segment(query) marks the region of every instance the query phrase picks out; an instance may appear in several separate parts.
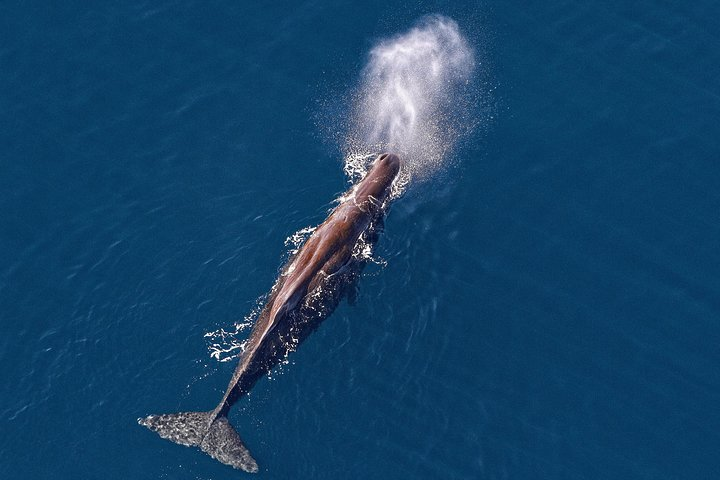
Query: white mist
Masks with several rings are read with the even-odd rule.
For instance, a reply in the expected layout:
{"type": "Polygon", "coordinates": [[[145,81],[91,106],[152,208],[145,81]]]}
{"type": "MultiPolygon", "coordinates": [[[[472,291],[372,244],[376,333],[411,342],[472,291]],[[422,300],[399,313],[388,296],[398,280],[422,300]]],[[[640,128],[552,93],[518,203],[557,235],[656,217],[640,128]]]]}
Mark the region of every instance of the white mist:
{"type": "Polygon", "coordinates": [[[406,33],[378,42],[371,50],[368,63],[362,73],[360,84],[354,94],[344,146],[347,172],[352,176],[363,171],[373,154],[387,151],[399,154],[403,160],[406,173],[413,182],[426,180],[445,165],[458,139],[473,128],[475,121],[471,116],[472,90],[471,79],[475,66],[474,53],[455,22],[449,18],[435,15],[425,18],[406,33]]]}

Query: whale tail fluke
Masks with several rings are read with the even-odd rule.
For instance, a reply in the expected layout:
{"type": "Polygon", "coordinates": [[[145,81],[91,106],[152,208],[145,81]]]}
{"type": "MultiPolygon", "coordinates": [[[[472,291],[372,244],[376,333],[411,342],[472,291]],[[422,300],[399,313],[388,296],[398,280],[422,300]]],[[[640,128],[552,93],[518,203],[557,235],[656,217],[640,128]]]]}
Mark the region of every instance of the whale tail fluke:
{"type": "Polygon", "coordinates": [[[161,437],[182,445],[198,447],[213,458],[224,464],[252,473],[259,472],[257,464],[233,427],[225,416],[219,416],[213,420],[215,413],[211,412],[185,412],[173,414],[153,415],[138,419],[138,423],[158,433],[161,437]]]}

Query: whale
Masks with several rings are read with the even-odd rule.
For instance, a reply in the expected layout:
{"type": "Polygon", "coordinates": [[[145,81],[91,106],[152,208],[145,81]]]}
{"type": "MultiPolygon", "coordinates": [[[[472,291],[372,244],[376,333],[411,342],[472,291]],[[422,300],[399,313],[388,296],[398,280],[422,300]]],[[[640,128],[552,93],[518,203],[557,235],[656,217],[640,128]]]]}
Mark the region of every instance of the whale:
{"type": "Polygon", "coordinates": [[[367,260],[359,251],[365,246],[373,247],[382,230],[386,213],[393,196],[392,190],[402,165],[397,154],[383,153],[376,158],[363,178],[340,197],[340,202],[280,270],[280,274],[270,291],[263,307],[254,324],[236,367],[223,396],[215,408],[209,411],[194,411],[169,414],[151,415],[138,419],[138,423],[157,433],[161,437],[179,444],[198,448],[223,464],[251,473],[259,472],[258,464],[228,419],[229,409],[251,390],[257,381],[268,373],[291,352],[330,315],[344,297],[350,297],[354,291],[360,274],[367,260]]]}

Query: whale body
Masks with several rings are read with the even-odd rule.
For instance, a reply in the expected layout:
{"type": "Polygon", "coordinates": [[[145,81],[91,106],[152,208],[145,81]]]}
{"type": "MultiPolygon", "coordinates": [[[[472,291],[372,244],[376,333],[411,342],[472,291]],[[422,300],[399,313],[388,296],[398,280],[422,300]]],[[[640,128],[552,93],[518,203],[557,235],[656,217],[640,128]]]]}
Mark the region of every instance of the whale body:
{"type": "Polygon", "coordinates": [[[330,315],[345,294],[352,290],[364,263],[355,250],[359,244],[373,244],[377,239],[390,198],[392,185],[400,170],[400,161],[397,155],[385,153],[377,157],[365,177],[342,196],[343,200],[315,230],[298,251],[281,270],[281,274],[270,291],[265,304],[255,323],[224,396],[213,410],[148,416],[138,419],[138,423],[158,433],[161,437],[186,446],[196,446],[220,462],[251,473],[258,472],[258,465],[227,418],[230,408],[251,389],[258,380],[266,374],[292,351],[326,318],[330,315]]]}

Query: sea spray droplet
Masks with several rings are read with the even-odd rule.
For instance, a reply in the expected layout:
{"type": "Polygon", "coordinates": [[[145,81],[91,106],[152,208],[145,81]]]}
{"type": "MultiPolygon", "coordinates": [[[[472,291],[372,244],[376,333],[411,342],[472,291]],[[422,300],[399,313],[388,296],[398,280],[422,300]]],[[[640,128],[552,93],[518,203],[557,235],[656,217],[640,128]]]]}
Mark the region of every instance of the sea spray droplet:
{"type": "Polygon", "coordinates": [[[405,34],[381,41],[371,50],[368,64],[363,71],[360,84],[353,96],[353,103],[344,146],[346,163],[351,163],[371,152],[391,151],[400,154],[413,181],[425,181],[445,165],[454,146],[460,137],[472,130],[476,121],[470,114],[474,96],[471,80],[475,65],[473,51],[453,20],[442,16],[432,16],[425,18],[405,34]]]}

